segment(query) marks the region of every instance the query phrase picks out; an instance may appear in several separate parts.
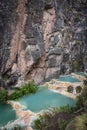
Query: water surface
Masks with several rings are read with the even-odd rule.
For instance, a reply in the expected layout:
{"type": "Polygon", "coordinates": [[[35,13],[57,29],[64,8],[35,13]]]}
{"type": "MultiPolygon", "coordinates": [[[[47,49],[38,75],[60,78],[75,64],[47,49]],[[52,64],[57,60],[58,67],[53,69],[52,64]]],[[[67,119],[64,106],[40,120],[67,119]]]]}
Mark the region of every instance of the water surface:
{"type": "Polygon", "coordinates": [[[57,79],[60,81],[67,82],[75,83],[76,82],[80,82],[80,80],[74,77],[70,76],[61,76],[57,79]]]}
{"type": "Polygon", "coordinates": [[[87,75],[83,72],[76,72],[77,75],[85,76],[87,75]]]}
{"type": "MultiPolygon", "coordinates": [[[[45,87],[40,87],[40,88],[37,93],[28,95],[26,96],[24,96],[18,100],[21,104],[26,106],[27,108],[28,109],[29,109],[34,112],[39,112],[39,111],[47,109],[51,107],[58,107],[63,106],[69,104],[70,106],[74,106],[75,105],[75,101],[72,99],[68,97],[52,91],[48,89],[45,87]]],[[[15,111],[11,106],[12,105],[4,104],[0,104],[0,126],[6,125],[9,121],[13,121],[13,120],[17,119],[15,111]]],[[[60,76],[58,80],[60,81],[67,82],[72,82],[72,83],[76,82],[80,82],[79,80],[71,76],[60,76]]],[[[84,73],[79,73],[82,74],[84,73]]]]}
{"type": "Polygon", "coordinates": [[[9,121],[13,121],[13,120],[17,119],[16,116],[15,110],[13,110],[12,106],[8,104],[0,104],[0,127],[6,125],[9,121]]]}
{"type": "Polygon", "coordinates": [[[19,101],[21,104],[26,106],[27,108],[28,109],[29,109],[34,112],[40,112],[38,111],[43,110],[47,109],[51,107],[58,107],[63,106],[69,104],[71,106],[73,106],[75,103],[76,102],[72,99],[68,97],[52,91],[46,88],[40,88],[38,92],[37,93],[25,96],[19,99],[19,101]]]}

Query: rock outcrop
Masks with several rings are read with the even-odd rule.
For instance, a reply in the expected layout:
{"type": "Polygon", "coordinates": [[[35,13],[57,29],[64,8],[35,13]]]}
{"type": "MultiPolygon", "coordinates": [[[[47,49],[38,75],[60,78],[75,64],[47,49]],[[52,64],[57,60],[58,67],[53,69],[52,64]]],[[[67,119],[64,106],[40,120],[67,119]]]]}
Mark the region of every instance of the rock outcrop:
{"type": "MultiPolygon", "coordinates": [[[[22,105],[18,102],[10,101],[8,101],[8,104],[12,105],[12,106],[16,111],[16,113],[18,116],[20,118],[13,123],[17,122],[22,122],[23,120],[24,124],[26,124],[27,127],[26,130],[32,130],[31,126],[30,125],[31,121],[36,115],[36,113],[31,112],[33,111],[27,110],[22,110],[26,107],[22,105]]],[[[20,124],[21,124],[22,123],[20,123],[20,124]]]]}
{"type": "Polygon", "coordinates": [[[16,75],[17,77],[15,82],[22,80],[34,79],[36,83],[39,83],[45,80],[50,78],[55,77],[61,74],[67,74],[71,72],[78,71],[83,71],[87,69],[87,14],[87,1],[85,0],[30,0],[0,0],[0,72],[2,76],[7,75],[7,77],[11,79],[11,76],[15,76],[16,75]]]}

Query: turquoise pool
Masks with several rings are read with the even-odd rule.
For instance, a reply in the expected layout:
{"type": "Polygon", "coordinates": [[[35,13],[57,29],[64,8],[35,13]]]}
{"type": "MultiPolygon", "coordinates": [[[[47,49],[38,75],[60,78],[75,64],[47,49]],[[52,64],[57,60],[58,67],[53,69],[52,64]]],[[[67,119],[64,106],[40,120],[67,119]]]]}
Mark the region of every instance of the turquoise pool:
{"type": "Polygon", "coordinates": [[[87,75],[83,72],[76,72],[77,75],[85,76],[87,75]]]}
{"type": "Polygon", "coordinates": [[[69,104],[71,106],[73,106],[75,103],[76,102],[72,99],[68,97],[57,93],[50,90],[46,88],[40,88],[38,92],[35,94],[25,96],[19,99],[19,101],[21,104],[26,106],[27,108],[28,109],[29,109],[34,112],[39,112],[39,111],[47,109],[51,107],[58,107],[63,106],[69,104]]]}
{"type": "Polygon", "coordinates": [[[12,110],[14,109],[10,106],[12,105],[6,104],[0,104],[0,127],[6,125],[9,121],[13,121],[13,120],[17,119],[16,116],[15,110],[12,110]]]}
{"type": "Polygon", "coordinates": [[[76,83],[74,82],[79,82],[81,81],[71,76],[61,76],[57,79],[60,81],[67,82],[76,83]]]}
{"type": "MultiPolygon", "coordinates": [[[[70,106],[74,106],[75,105],[75,101],[72,99],[68,97],[52,91],[50,90],[46,87],[40,87],[37,93],[28,95],[26,96],[24,96],[18,100],[21,104],[26,106],[26,109],[28,109],[34,112],[38,112],[42,110],[45,110],[51,107],[58,107],[63,106],[69,104],[70,106]]],[[[5,125],[10,121],[15,121],[13,120],[17,119],[16,113],[11,106],[12,105],[6,104],[0,104],[0,127],[5,125]]]]}

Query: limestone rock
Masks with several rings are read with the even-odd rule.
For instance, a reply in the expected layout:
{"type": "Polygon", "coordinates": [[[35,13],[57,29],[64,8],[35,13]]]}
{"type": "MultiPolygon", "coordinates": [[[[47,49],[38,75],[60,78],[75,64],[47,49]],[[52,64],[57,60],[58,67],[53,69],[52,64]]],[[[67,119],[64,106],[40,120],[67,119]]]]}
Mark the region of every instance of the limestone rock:
{"type": "Polygon", "coordinates": [[[47,78],[48,78],[59,75],[60,74],[67,74],[76,71],[83,71],[87,70],[87,42],[86,44],[87,38],[87,5],[86,0],[76,0],[78,1],[72,0],[67,1],[61,0],[8,0],[1,0],[0,3],[0,75],[5,75],[5,74],[9,76],[10,83],[15,84],[15,82],[20,82],[21,76],[23,80],[29,80],[33,79],[36,83],[40,83],[47,78]],[[17,74],[16,81],[13,81],[13,76],[14,78],[16,73],[17,74]]]}

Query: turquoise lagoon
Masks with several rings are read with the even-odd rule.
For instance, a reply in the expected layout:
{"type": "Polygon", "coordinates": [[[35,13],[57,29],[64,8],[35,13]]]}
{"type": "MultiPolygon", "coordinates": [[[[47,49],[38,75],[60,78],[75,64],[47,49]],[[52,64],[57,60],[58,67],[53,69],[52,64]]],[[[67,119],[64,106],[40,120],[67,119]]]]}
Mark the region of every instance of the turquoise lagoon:
{"type": "Polygon", "coordinates": [[[14,109],[10,106],[12,105],[6,104],[0,104],[0,127],[6,125],[9,121],[13,121],[17,119],[15,110],[12,110],[14,109]]]}
{"type": "MultiPolygon", "coordinates": [[[[45,87],[40,87],[37,93],[24,96],[18,100],[20,104],[21,103],[23,105],[25,105],[27,110],[29,109],[30,110],[34,112],[40,112],[41,110],[45,110],[52,107],[58,107],[63,106],[69,104],[70,106],[74,106],[75,105],[75,101],[72,99],[68,97],[52,91],[45,87]]],[[[0,107],[0,127],[5,125],[10,121],[12,121],[17,119],[15,111],[10,105],[6,104],[1,104],[0,107]]]]}
{"type": "MultiPolygon", "coordinates": [[[[45,87],[40,87],[40,88],[37,93],[24,96],[18,100],[22,105],[25,105],[26,109],[28,109],[34,112],[38,112],[42,110],[45,110],[51,107],[58,107],[63,106],[69,104],[70,106],[74,106],[75,104],[75,100],[72,99],[68,97],[58,93],[52,91],[45,87]]],[[[0,104],[0,126],[6,125],[9,121],[13,121],[13,120],[17,119],[17,117],[15,111],[10,105],[6,104],[0,104]]],[[[70,82],[74,83],[76,82],[80,82],[79,80],[69,75],[70,76],[60,76],[58,80],[57,78],[57,80],[65,82],[70,82]]],[[[80,73],[81,75],[84,73],[80,73]]]]}
{"type": "Polygon", "coordinates": [[[75,105],[75,101],[72,99],[68,97],[63,95],[56,92],[54,92],[50,90],[45,87],[41,87],[37,93],[25,96],[19,99],[19,101],[21,104],[26,106],[26,109],[28,109],[34,112],[38,112],[42,110],[45,110],[51,107],[58,107],[63,106],[69,104],[70,106],[74,106],[75,105]]]}
{"type": "Polygon", "coordinates": [[[87,75],[83,72],[76,72],[77,75],[85,76],[87,75]]]}
{"type": "Polygon", "coordinates": [[[80,82],[80,80],[76,78],[71,76],[71,75],[67,76],[60,76],[58,79],[58,81],[69,82],[73,83],[78,82],[80,82]]]}

